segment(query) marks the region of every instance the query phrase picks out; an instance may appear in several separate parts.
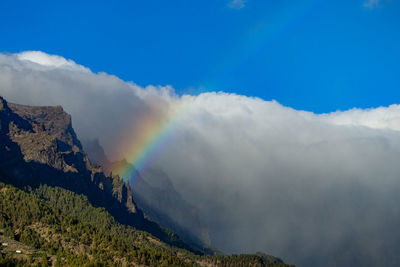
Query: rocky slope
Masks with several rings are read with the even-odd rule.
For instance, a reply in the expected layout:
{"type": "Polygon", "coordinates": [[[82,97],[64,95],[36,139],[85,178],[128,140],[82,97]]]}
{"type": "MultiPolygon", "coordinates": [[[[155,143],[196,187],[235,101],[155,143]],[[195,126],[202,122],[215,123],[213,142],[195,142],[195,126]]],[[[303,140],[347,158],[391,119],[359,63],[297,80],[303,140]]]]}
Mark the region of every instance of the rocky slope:
{"type": "Polygon", "coordinates": [[[138,205],[148,217],[163,226],[173,230],[186,242],[192,246],[204,251],[206,253],[214,253],[215,251],[206,248],[211,246],[209,231],[205,224],[200,217],[198,209],[184,200],[180,194],[176,190],[167,174],[161,170],[153,168],[146,169],[144,172],[138,172],[133,165],[124,160],[116,162],[112,162],[105,166],[106,171],[126,169],[132,170],[124,178],[130,185],[136,201],[138,205]]]}
{"type": "MultiPolygon", "coordinates": [[[[175,188],[169,176],[163,171],[154,167],[145,170],[139,173],[135,167],[125,160],[111,162],[105,152],[98,139],[95,139],[84,142],[85,149],[91,161],[101,165],[106,173],[112,173],[122,175],[121,173],[115,173],[115,170],[132,170],[125,173],[123,179],[128,182],[132,190],[136,202],[141,210],[150,218],[157,223],[174,231],[186,242],[195,247],[201,250],[211,246],[209,231],[207,227],[200,216],[198,208],[188,203],[175,188]]],[[[205,253],[214,253],[215,251],[206,249],[205,253]]]]}
{"type": "MultiPolygon", "coordinates": [[[[260,255],[209,256],[202,253],[207,250],[201,247],[194,249],[182,241],[176,234],[147,219],[134,201],[135,193],[130,184],[124,182],[118,175],[106,176],[101,167],[91,164],[72,127],[71,117],[60,107],[33,107],[8,103],[0,96],[0,233],[5,233],[11,238],[57,256],[57,262],[78,266],[85,264],[97,265],[102,264],[107,266],[116,260],[123,266],[139,265],[166,266],[288,266],[275,257],[260,255]]],[[[165,201],[172,205],[177,202],[184,202],[179,197],[170,199],[163,195],[163,189],[174,191],[173,186],[167,181],[146,177],[143,191],[149,190],[146,194],[157,193],[157,198],[140,200],[162,208],[161,202],[165,201]]],[[[18,259],[6,258],[11,256],[0,251],[0,263],[10,263],[18,259]]],[[[150,175],[155,176],[162,174],[156,172],[150,175]]],[[[154,209],[158,215],[163,213],[154,209]]]]}
{"type": "MultiPolygon", "coordinates": [[[[76,178],[71,182],[77,187],[84,184],[91,187],[95,186],[107,194],[113,186],[113,178],[105,176],[99,167],[92,166],[79,141],[73,129],[70,115],[64,112],[61,106],[53,107],[34,107],[8,103],[2,98],[0,100],[2,109],[0,117],[2,126],[0,134],[4,144],[10,144],[10,146],[4,148],[2,155],[10,161],[17,162],[23,165],[18,169],[25,172],[21,175],[15,175],[22,180],[26,180],[26,171],[31,178],[40,177],[42,173],[53,172],[61,177],[52,177],[50,181],[57,183],[59,179],[69,179],[76,178]]],[[[123,184],[120,189],[120,197],[116,198],[118,201],[126,206],[130,212],[135,213],[140,217],[132,198],[130,189],[123,184]]],[[[1,169],[6,172],[11,168],[15,169],[12,164],[8,164],[1,169]]]]}
{"type": "Polygon", "coordinates": [[[72,127],[71,118],[61,107],[33,107],[8,103],[1,97],[0,100],[0,176],[11,178],[14,184],[36,186],[44,183],[49,185],[62,187],[80,194],[85,194],[94,205],[104,207],[121,223],[131,225],[137,228],[151,233],[168,243],[188,248],[175,234],[144,218],[142,211],[138,209],[134,200],[130,186],[126,184],[116,175],[111,177],[104,174],[101,167],[92,165],[82,147],[72,127]]]}

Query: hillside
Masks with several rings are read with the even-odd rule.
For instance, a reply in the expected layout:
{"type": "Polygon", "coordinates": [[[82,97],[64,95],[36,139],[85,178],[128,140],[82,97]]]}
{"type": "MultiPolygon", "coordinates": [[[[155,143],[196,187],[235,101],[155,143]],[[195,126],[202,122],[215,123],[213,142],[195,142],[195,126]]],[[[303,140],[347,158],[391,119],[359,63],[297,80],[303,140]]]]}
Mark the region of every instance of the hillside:
{"type": "MultiPolygon", "coordinates": [[[[188,203],[177,191],[167,174],[161,170],[153,168],[149,168],[139,173],[132,164],[130,164],[125,160],[115,162],[110,162],[103,167],[108,174],[114,170],[129,169],[130,171],[125,173],[124,180],[128,182],[131,187],[136,202],[140,208],[150,219],[165,227],[171,229],[179,235],[182,239],[193,247],[205,253],[214,254],[213,250],[208,248],[211,244],[209,232],[205,224],[199,214],[198,208],[188,203]]],[[[117,172],[113,173],[123,176],[124,174],[117,172]]]]}
{"type": "Polygon", "coordinates": [[[103,207],[119,222],[151,233],[165,242],[184,248],[191,249],[179,239],[177,235],[144,218],[143,213],[137,207],[133,199],[131,189],[118,176],[106,177],[100,167],[92,165],[82,147],[72,127],[71,117],[59,107],[32,107],[7,103],[5,100],[1,99],[0,108],[1,129],[0,134],[1,145],[0,150],[0,173],[8,181],[21,187],[28,185],[34,187],[44,184],[61,187],[77,193],[86,195],[92,204],[103,207]]]}
{"type": "Polygon", "coordinates": [[[172,230],[180,236],[182,240],[203,253],[215,254],[215,249],[210,248],[212,245],[209,230],[200,214],[199,208],[188,202],[175,188],[170,177],[162,170],[155,167],[147,168],[140,172],[131,164],[125,160],[115,161],[111,161],[107,156],[103,148],[98,139],[93,139],[84,141],[84,148],[91,162],[95,163],[102,166],[105,173],[110,174],[116,174],[129,184],[133,193],[136,202],[145,215],[162,226],[172,230]],[[122,172],[120,170],[130,170],[122,172]]]}
{"type": "Polygon", "coordinates": [[[134,200],[135,196],[132,192],[130,185],[123,182],[118,175],[106,176],[101,167],[92,165],[81,145],[72,127],[71,118],[61,107],[33,107],[7,103],[4,99],[0,99],[0,232],[9,238],[29,247],[25,256],[15,255],[2,248],[0,261],[13,264],[47,264],[77,266],[88,264],[93,266],[110,265],[125,266],[136,265],[166,266],[287,266],[276,258],[261,254],[251,255],[215,256],[205,255],[185,243],[173,232],[147,219],[134,200]],[[34,259],[33,255],[42,255],[41,260],[34,259]]]}

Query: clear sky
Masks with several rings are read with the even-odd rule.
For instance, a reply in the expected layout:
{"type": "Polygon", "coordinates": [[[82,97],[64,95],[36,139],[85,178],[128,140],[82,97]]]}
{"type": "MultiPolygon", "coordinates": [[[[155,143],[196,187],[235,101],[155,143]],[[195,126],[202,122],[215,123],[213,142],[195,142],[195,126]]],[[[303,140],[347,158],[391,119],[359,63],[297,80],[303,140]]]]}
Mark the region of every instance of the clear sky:
{"type": "Polygon", "coordinates": [[[19,52],[27,50],[39,50],[71,59],[95,72],[103,71],[140,85],[172,85],[179,94],[187,93],[196,94],[207,91],[223,91],[258,97],[268,100],[274,99],[286,106],[320,113],[357,107],[364,108],[400,103],[400,1],[396,0],[273,0],[239,0],[123,1],[43,1],[1,0],[0,5],[0,52],[19,52]]]}

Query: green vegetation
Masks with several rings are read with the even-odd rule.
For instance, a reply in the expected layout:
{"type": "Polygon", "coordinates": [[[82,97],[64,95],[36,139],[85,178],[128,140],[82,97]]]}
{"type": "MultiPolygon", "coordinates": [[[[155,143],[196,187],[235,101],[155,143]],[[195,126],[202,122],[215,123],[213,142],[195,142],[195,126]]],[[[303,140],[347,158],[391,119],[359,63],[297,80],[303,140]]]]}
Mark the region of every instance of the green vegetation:
{"type": "Polygon", "coordinates": [[[12,267],[16,266],[17,267],[21,266],[25,266],[29,264],[29,262],[22,260],[13,258],[12,254],[6,254],[0,253],[0,266],[8,267],[12,267]]]}
{"type": "Polygon", "coordinates": [[[185,258],[176,257],[177,251],[158,241],[146,233],[138,231],[131,227],[124,226],[116,223],[113,218],[102,209],[91,206],[85,197],[60,188],[54,188],[45,186],[38,188],[36,192],[32,191],[25,192],[14,187],[0,183],[0,229],[7,229],[4,233],[13,238],[32,247],[40,249],[50,254],[57,256],[59,264],[69,264],[75,266],[81,266],[85,264],[103,265],[107,266],[115,264],[123,265],[125,263],[133,262],[144,265],[189,266],[185,258]],[[38,195],[45,195],[57,201],[53,202],[39,198],[38,195]],[[159,242],[160,246],[154,244],[149,240],[156,240],[153,242],[159,242]],[[63,209],[56,208],[63,205],[63,209]],[[70,209],[71,213],[65,211],[70,209]]]}
{"type": "Polygon", "coordinates": [[[61,266],[65,265],[76,266],[126,266],[137,264],[151,266],[192,266],[196,265],[233,266],[286,266],[285,264],[257,255],[209,256],[203,256],[195,255],[183,249],[172,247],[145,232],[136,230],[135,228],[117,223],[111,215],[103,208],[93,207],[84,195],[78,195],[65,189],[43,185],[35,189],[27,188],[23,190],[0,182],[0,227],[4,234],[14,239],[40,251],[30,255],[30,262],[14,258],[8,254],[0,253],[0,266],[32,265],[35,259],[41,259],[38,264],[47,264],[47,254],[56,256],[56,265],[61,266]]]}
{"type": "Polygon", "coordinates": [[[231,267],[238,267],[251,266],[258,267],[267,266],[280,267],[284,267],[289,266],[277,259],[271,259],[271,256],[268,257],[259,255],[251,254],[240,254],[242,255],[237,255],[227,256],[229,255],[209,257],[208,258],[207,262],[211,264],[216,266],[231,267]]]}
{"type": "Polygon", "coordinates": [[[11,104],[12,110],[0,96],[0,237],[10,243],[0,249],[0,266],[151,266],[286,266],[275,258],[264,255],[244,255],[222,256],[196,255],[203,253],[193,249],[185,243],[173,232],[144,217],[142,211],[136,207],[130,187],[118,175],[106,176],[98,167],[91,165],[71,125],[71,118],[58,107],[33,107],[11,104]]]}

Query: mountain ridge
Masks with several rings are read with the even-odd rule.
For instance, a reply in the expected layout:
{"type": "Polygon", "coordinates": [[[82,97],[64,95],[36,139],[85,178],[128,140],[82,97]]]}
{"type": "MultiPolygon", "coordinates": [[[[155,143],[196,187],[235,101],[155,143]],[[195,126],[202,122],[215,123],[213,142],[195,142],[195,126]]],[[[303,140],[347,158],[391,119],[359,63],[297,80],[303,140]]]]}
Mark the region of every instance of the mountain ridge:
{"type": "Polygon", "coordinates": [[[83,143],[90,161],[102,166],[104,172],[109,175],[119,175],[130,186],[136,201],[139,207],[150,219],[167,228],[171,229],[179,235],[183,241],[196,248],[206,253],[218,253],[212,247],[210,234],[207,226],[201,217],[199,209],[194,204],[189,204],[175,188],[169,176],[162,170],[153,166],[140,171],[132,164],[125,159],[117,161],[111,161],[107,156],[103,148],[98,139],[91,139],[83,143]]]}
{"type": "Polygon", "coordinates": [[[0,180],[1,184],[0,229],[18,239],[24,234],[28,243],[35,239],[41,248],[64,256],[65,260],[73,262],[79,259],[86,263],[92,262],[91,257],[98,256],[105,262],[109,262],[111,254],[120,259],[123,266],[138,263],[146,265],[172,264],[172,266],[196,265],[205,266],[239,266],[245,263],[254,263],[254,266],[288,266],[277,259],[258,255],[218,256],[208,256],[186,244],[173,232],[146,218],[135,202],[131,186],[127,184],[117,175],[106,176],[102,168],[91,163],[73,129],[71,116],[60,107],[34,107],[9,103],[0,96],[0,180]],[[117,237],[115,248],[122,246],[129,256],[125,256],[103,241],[113,237],[107,234],[108,229],[115,229],[117,237]],[[103,238],[100,243],[106,249],[99,252],[95,250],[98,238],[96,232],[103,238]],[[129,242],[139,242],[135,249],[140,251],[141,258],[129,248],[129,242]],[[138,241],[132,240],[128,233],[138,237],[138,241]],[[58,239],[57,243],[52,242],[54,238],[58,239]],[[78,230],[74,225],[80,225],[78,230]],[[145,239],[140,239],[143,234],[145,239]]]}
{"type": "Polygon", "coordinates": [[[190,247],[182,242],[177,235],[166,229],[162,228],[155,223],[145,218],[134,202],[131,189],[117,175],[109,177],[104,174],[101,167],[92,165],[82,148],[72,127],[71,117],[63,111],[61,107],[33,107],[14,104],[9,104],[2,97],[0,117],[2,127],[0,133],[1,142],[0,155],[2,166],[1,171],[4,177],[14,177],[17,184],[35,186],[43,183],[54,186],[61,186],[76,193],[85,194],[95,205],[105,207],[120,223],[127,224],[151,233],[158,237],[165,242],[190,249],[190,247]],[[33,110],[33,115],[29,116],[29,109],[33,110]]]}

